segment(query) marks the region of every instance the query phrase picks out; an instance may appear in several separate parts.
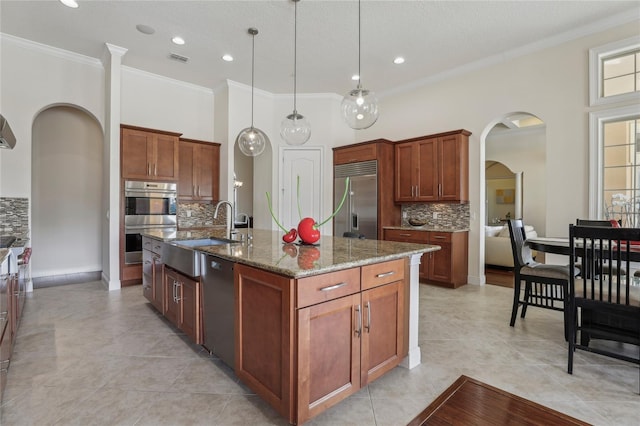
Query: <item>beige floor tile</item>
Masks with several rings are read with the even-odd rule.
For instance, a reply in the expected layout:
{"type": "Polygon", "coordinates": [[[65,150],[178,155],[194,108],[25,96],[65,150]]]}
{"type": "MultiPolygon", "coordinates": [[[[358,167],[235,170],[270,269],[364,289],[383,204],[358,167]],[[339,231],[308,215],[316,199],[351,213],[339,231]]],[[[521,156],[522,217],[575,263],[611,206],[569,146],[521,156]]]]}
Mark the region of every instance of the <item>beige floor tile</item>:
{"type": "Polygon", "coordinates": [[[153,426],[196,425],[208,426],[221,424],[221,414],[228,402],[230,396],[224,395],[217,395],[190,393],[172,392],[170,393],[150,393],[147,395],[150,402],[145,407],[144,413],[140,419],[134,424],[137,426],[153,426]]]}

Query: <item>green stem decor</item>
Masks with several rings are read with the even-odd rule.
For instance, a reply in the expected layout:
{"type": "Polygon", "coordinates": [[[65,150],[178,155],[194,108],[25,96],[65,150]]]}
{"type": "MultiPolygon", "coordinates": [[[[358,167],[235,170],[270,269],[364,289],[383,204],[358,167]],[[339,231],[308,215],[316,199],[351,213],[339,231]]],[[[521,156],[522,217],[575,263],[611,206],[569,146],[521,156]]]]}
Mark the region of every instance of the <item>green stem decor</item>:
{"type": "Polygon", "coordinates": [[[269,192],[266,192],[266,195],[268,203],[268,207],[271,215],[278,227],[286,233],[290,232],[288,231],[290,230],[285,229],[283,225],[281,225],[277,218],[275,216],[272,209],[272,205],[271,198],[269,192]]]}
{"type": "Polygon", "coordinates": [[[330,220],[339,212],[342,207],[347,195],[350,178],[348,176],[345,181],[345,188],[343,196],[337,208],[333,213],[333,214],[326,219],[326,220],[321,223],[314,226],[316,229],[323,225],[330,220]]]}

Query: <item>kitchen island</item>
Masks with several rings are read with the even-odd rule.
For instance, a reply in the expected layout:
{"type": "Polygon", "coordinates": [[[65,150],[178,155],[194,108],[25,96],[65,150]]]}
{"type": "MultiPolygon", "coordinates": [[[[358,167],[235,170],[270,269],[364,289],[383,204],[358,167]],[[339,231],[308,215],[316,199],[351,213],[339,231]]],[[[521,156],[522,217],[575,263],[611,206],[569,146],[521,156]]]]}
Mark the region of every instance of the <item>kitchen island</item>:
{"type": "MultiPolygon", "coordinates": [[[[270,404],[291,423],[301,424],[365,386],[399,364],[412,368],[420,363],[420,350],[417,343],[418,331],[418,266],[422,253],[439,250],[439,246],[323,236],[317,246],[282,244],[280,233],[260,230],[244,230],[244,241],[237,243],[189,247],[198,251],[234,263],[234,300],[235,372],[242,381],[270,404]]],[[[144,235],[171,244],[180,245],[180,241],[224,236],[224,230],[205,231],[178,231],[173,233],[149,232],[144,235]]]]}

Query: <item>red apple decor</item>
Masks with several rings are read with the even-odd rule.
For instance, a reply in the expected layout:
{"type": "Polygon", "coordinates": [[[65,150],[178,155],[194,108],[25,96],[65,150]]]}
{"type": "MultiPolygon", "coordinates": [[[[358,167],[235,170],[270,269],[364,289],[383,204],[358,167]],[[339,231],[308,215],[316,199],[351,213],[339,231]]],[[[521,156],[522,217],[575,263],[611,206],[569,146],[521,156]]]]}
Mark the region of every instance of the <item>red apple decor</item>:
{"type": "Polygon", "coordinates": [[[266,193],[268,203],[268,207],[272,217],[280,229],[285,233],[282,238],[285,243],[293,243],[298,236],[303,244],[315,244],[320,238],[320,234],[319,227],[323,225],[334,217],[340,210],[346,198],[349,182],[349,176],[345,181],[345,190],[342,198],[336,210],[325,220],[318,224],[313,218],[309,217],[302,218],[299,202],[300,198],[300,180],[298,175],[297,182],[297,190],[298,212],[301,219],[297,228],[297,233],[295,227],[288,230],[278,221],[273,212],[271,198],[269,192],[266,193]]]}

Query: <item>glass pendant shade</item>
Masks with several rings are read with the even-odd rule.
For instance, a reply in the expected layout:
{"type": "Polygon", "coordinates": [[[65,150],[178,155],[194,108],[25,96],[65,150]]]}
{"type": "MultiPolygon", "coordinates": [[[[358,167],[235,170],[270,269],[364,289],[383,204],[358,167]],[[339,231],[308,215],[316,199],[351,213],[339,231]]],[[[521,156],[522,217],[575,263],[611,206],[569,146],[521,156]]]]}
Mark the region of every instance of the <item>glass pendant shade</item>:
{"type": "Polygon", "coordinates": [[[260,155],[264,150],[268,141],[267,135],[261,130],[252,126],[242,130],[237,136],[236,141],[242,153],[247,156],[254,157],[260,155]]]}
{"type": "Polygon", "coordinates": [[[296,146],[298,145],[302,145],[308,141],[311,135],[311,129],[310,124],[306,118],[300,114],[295,112],[282,119],[280,134],[287,144],[296,146]]]}
{"type": "Polygon", "coordinates": [[[369,128],[377,121],[379,114],[378,101],[373,91],[367,90],[359,87],[346,94],[341,103],[342,114],[345,121],[351,128],[359,130],[369,128]]]}

